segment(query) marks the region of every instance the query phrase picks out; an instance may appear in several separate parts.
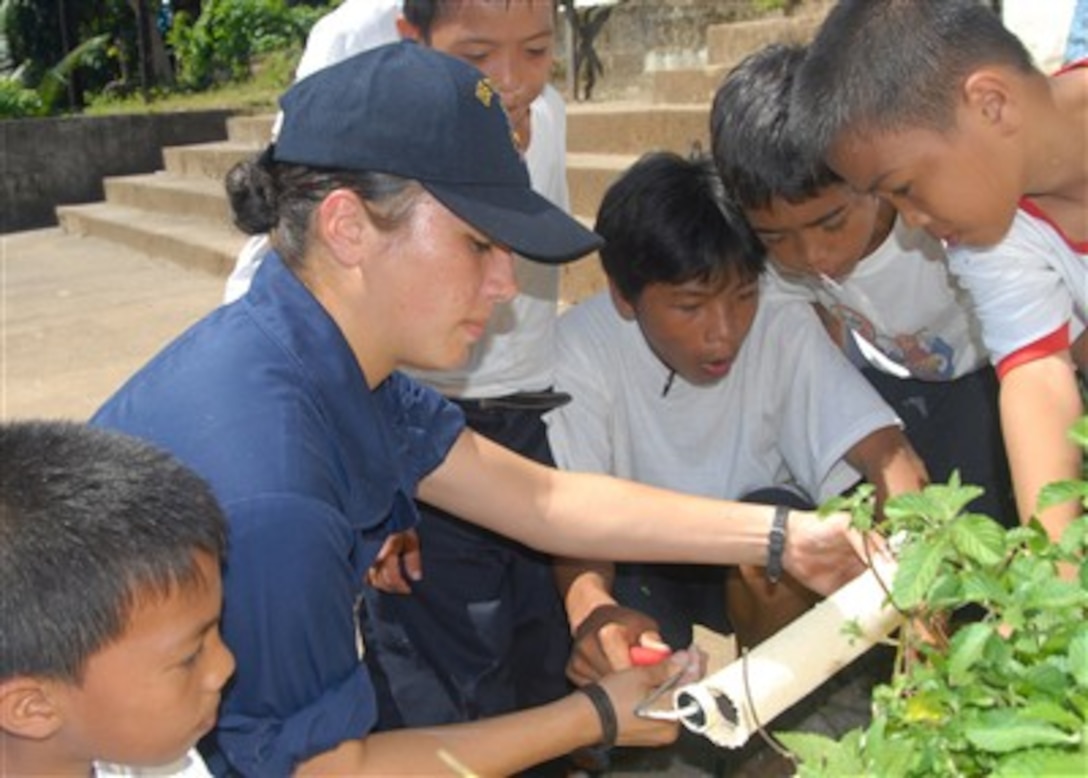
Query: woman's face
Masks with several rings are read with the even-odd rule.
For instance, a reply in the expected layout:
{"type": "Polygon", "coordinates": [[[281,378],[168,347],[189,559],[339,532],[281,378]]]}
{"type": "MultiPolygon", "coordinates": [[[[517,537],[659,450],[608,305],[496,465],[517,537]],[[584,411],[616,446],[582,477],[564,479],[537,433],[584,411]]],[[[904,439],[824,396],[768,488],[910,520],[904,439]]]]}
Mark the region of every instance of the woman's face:
{"type": "Polygon", "coordinates": [[[495,306],[512,299],[517,293],[511,250],[491,241],[488,237],[457,217],[425,191],[420,196],[405,223],[386,235],[380,250],[380,303],[389,319],[388,333],[394,345],[393,357],[399,365],[436,370],[456,368],[467,359],[470,347],[481,338],[495,306]]]}

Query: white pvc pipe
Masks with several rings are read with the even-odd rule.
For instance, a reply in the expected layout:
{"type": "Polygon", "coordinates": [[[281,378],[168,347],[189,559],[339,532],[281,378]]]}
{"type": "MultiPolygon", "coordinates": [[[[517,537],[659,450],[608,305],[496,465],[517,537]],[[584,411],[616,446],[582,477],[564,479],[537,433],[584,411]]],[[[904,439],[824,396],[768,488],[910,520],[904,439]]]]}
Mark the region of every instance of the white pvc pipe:
{"type": "MultiPolygon", "coordinates": [[[[870,570],[842,588],[768,639],[718,672],[698,682],[681,687],[674,693],[674,707],[684,713],[680,719],[688,729],[707,738],[719,746],[739,749],[762,726],[766,725],[894,630],[901,623],[901,617],[890,605],[876,573],[870,570]],[[861,634],[847,633],[844,627],[851,622],[857,622],[861,634]]],[[[889,587],[895,569],[885,565],[880,571],[880,579],[889,587]]]]}

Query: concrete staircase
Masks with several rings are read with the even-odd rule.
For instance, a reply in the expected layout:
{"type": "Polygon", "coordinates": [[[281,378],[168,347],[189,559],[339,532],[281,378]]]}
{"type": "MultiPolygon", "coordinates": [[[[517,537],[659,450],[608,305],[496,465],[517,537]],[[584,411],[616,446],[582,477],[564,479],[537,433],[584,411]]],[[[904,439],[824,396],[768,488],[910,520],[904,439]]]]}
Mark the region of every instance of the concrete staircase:
{"type": "MultiPolygon", "coordinates": [[[[137,250],[202,269],[225,278],[246,238],[231,225],[222,181],[230,166],[258,151],[269,138],[272,116],[235,116],[227,120],[228,141],[163,148],[164,170],[151,174],[107,178],[104,182],[106,198],[102,203],[57,207],[58,220],[67,233],[93,235],[122,243],[137,250]]],[[[568,173],[574,214],[591,225],[601,196],[614,178],[648,150],[671,150],[686,155],[695,144],[708,149],[708,105],[723,74],[749,52],[769,42],[804,40],[813,34],[820,17],[796,17],[712,26],[707,32],[707,67],[694,70],[660,71],[644,75],[647,99],[629,102],[568,104],[568,173]]],[[[604,286],[597,257],[592,256],[563,267],[561,298],[566,303],[576,302],[604,286]]]]}

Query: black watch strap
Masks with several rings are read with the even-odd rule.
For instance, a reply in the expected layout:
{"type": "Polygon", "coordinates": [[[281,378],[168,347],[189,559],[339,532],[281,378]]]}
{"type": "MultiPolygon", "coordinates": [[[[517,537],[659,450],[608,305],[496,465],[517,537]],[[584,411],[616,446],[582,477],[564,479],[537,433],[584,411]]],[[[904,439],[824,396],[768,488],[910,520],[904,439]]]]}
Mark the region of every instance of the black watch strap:
{"type": "Polygon", "coordinates": [[[777,583],[780,579],[784,571],[783,562],[783,556],[786,542],[788,527],[789,507],[780,505],[775,507],[774,515],[769,533],[768,544],[768,555],[765,571],[768,582],[777,583]]]}

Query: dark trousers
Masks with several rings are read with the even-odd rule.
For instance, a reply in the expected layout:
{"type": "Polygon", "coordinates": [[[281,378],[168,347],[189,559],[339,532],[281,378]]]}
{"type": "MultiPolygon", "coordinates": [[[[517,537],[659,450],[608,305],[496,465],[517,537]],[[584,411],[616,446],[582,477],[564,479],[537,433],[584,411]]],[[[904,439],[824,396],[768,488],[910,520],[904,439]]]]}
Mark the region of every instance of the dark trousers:
{"type": "MultiPolygon", "coordinates": [[[[726,609],[725,584],[728,567],[719,565],[622,563],[616,565],[613,595],[620,604],[649,615],[657,621],[663,640],[672,648],[685,648],[692,643],[694,625],[698,624],[722,634],[733,634],[726,609]]],[[[801,510],[813,510],[813,502],[794,491],[784,487],[770,487],[757,490],[743,497],[741,501],[768,505],[779,504],[801,510]]]]}
{"type": "MultiPolygon", "coordinates": [[[[409,595],[385,594],[368,588],[360,608],[366,661],[378,693],[379,729],[423,726],[479,719],[555,700],[570,691],[564,672],[570,649],[569,628],[553,577],[551,558],[420,502],[422,519],[418,528],[422,548],[423,578],[409,595]]],[[[470,428],[537,461],[553,464],[540,410],[482,408],[470,401],[462,403],[470,428]]]]}
{"type": "Polygon", "coordinates": [[[863,369],[863,374],[904,422],[906,435],[926,466],[933,483],[946,483],[954,470],[959,470],[961,483],[982,487],[985,492],[968,506],[970,510],[988,515],[1007,527],[1017,526],[1018,520],[1001,429],[998,402],[998,382],[993,368],[987,367],[954,381],[934,382],[898,378],[874,369],[863,369]]]}

